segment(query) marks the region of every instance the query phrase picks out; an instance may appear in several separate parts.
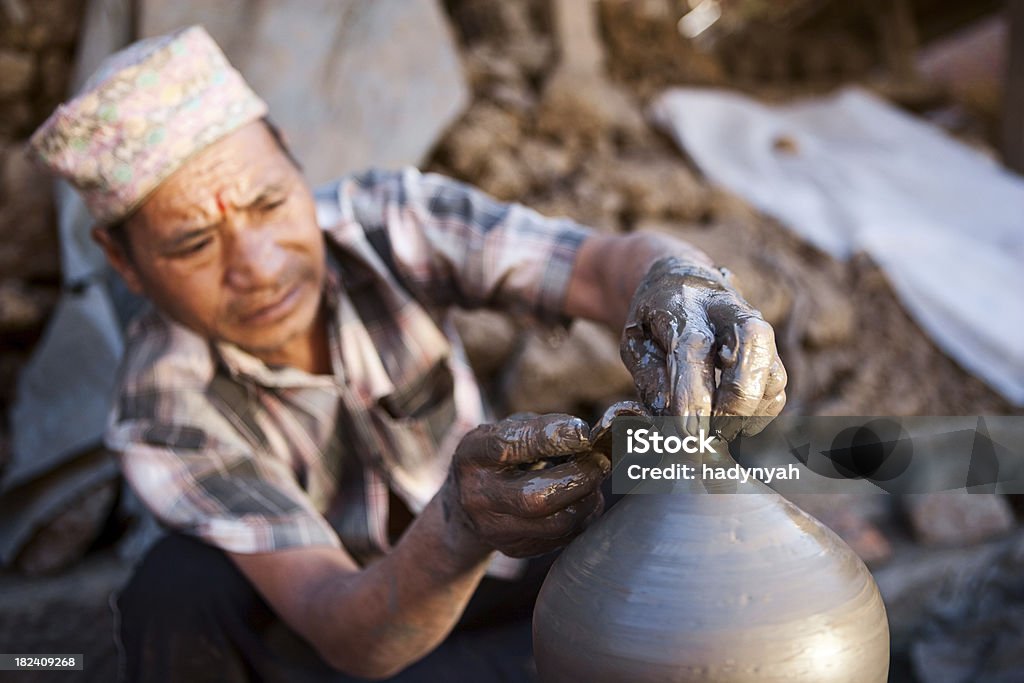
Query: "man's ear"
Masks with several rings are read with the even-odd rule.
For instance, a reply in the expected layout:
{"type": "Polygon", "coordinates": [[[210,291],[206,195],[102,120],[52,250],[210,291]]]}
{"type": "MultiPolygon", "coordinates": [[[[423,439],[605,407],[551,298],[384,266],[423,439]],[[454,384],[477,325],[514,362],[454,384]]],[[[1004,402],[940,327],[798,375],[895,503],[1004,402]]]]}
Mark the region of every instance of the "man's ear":
{"type": "Polygon", "coordinates": [[[94,225],[91,231],[92,238],[103,250],[109,263],[118,272],[130,291],[137,295],[143,295],[142,282],[131,255],[126,252],[125,246],[112,235],[110,230],[107,226],[94,225]]]}

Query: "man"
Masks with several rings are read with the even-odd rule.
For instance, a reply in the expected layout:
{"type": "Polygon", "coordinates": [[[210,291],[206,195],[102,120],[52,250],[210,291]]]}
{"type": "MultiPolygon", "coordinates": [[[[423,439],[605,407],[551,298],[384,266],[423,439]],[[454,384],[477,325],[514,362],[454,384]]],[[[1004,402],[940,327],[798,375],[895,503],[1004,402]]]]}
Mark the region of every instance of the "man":
{"type": "MultiPolygon", "coordinates": [[[[110,58],[76,98],[59,108],[32,139],[39,158],[78,187],[97,223],[93,234],[126,284],[154,304],[132,327],[108,436],[130,485],[171,533],[151,550],[118,600],[129,680],[350,680],[354,677],[412,680],[526,678],[526,667],[500,657],[503,647],[529,657],[529,623],[522,619],[472,633],[467,604],[480,600],[484,575],[511,577],[525,570],[516,560],[561,548],[600,514],[607,459],[591,450],[586,423],[569,415],[518,416],[492,424],[444,311],[454,305],[526,312],[549,322],[584,316],[623,332],[622,352],[644,402],[654,412],[689,416],[738,415],[774,417],[785,403],[785,376],[769,327],[703,253],[668,237],[598,235],[568,221],[547,219],[519,205],[503,205],[460,183],[410,170],[366,173],[311,192],[266,116],[266,108],[202,29],[195,27],[133,45],[110,58]]],[[[483,611],[491,619],[512,601],[505,596],[483,611]]]]}

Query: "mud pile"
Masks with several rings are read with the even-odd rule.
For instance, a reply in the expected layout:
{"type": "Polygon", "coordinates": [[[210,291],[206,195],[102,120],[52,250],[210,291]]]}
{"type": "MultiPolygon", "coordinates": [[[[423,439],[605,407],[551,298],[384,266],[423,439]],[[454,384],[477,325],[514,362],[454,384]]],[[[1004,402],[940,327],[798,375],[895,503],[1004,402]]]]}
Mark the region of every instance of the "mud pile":
{"type": "MultiPolygon", "coordinates": [[[[671,15],[672,2],[631,3],[609,0],[599,3],[604,78],[566,78],[559,64],[579,59],[562,51],[550,3],[450,0],[447,5],[460,39],[475,95],[472,106],[439,145],[428,167],[474,184],[501,199],[519,201],[549,216],[565,216],[604,231],[658,230],[690,240],[737,274],[745,295],[774,326],[790,376],[789,409],[804,414],[982,414],[1022,413],[939,351],[906,314],[877,266],[862,257],[843,264],[801,242],[783,227],[701,177],[674,144],[645,123],[646,101],[667,84],[750,84],[750,73],[737,68],[728,44],[721,54],[704,53],[680,39],[671,15]]],[[[586,412],[630,386],[617,364],[615,338],[587,325],[551,342],[549,334],[509,322],[497,333],[492,323],[483,323],[490,334],[473,334],[473,317],[461,321],[479,369],[490,375],[500,403],[509,411],[528,407],[586,412]],[[566,359],[584,359],[592,365],[585,388],[579,381],[580,364],[566,359]],[[513,335],[495,344],[494,334],[513,335]]],[[[839,86],[864,69],[872,56],[853,31],[827,53],[834,68],[814,71],[813,87],[839,86]]],[[[796,92],[808,82],[794,79],[768,82],[774,94],[786,83],[796,92]]]]}

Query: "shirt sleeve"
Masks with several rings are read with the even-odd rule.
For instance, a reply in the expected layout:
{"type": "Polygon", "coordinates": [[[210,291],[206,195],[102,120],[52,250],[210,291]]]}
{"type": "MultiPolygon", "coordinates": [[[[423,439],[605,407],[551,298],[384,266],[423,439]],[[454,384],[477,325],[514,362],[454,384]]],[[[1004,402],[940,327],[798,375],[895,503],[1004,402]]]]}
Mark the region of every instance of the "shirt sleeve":
{"type": "Polygon", "coordinates": [[[243,436],[247,426],[235,423],[218,407],[204,378],[198,376],[195,367],[182,367],[186,363],[159,361],[139,371],[137,353],[122,372],[121,393],[112,413],[106,436],[107,445],[118,454],[125,478],[159,522],[176,531],[191,535],[224,550],[239,553],[269,552],[294,547],[321,545],[340,547],[339,538],[299,485],[287,462],[263,452],[258,458],[250,434],[243,436]]]}
{"type": "Polygon", "coordinates": [[[468,185],[437,174],[423,174],[411,167],[397,171],[371,171],[343,180],[338,193],[343,215],[348,214],[362,225],[371,241],[391,252],[391,265],[420,302],[436,306],[484,307],[529,314],[545,322],[563,322],[565,297],[577,251],[590,230],[565,218],[548,218],[520,204],[502,203],[468,185]]]}

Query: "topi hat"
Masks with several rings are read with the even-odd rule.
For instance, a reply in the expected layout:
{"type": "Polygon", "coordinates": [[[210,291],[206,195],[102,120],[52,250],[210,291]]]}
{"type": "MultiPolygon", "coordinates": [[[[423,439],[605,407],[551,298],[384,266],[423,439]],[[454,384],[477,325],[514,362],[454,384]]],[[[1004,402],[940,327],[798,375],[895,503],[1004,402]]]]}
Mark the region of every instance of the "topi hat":
{"type": "Polygon", "coordinates": [[[108,57],[73,99],[59,107],[30,138],[31,149],[50,171],[65,178],[78,190],[92,215],[101,225],[120,221],[138,207],[161,182],[179,168],[185,161],[214,142],[246,124],[267,115],[267,105],[250,88],[203,27],[195,26],[169,34],[139,41],[108,57]]]}

